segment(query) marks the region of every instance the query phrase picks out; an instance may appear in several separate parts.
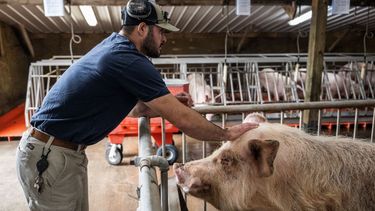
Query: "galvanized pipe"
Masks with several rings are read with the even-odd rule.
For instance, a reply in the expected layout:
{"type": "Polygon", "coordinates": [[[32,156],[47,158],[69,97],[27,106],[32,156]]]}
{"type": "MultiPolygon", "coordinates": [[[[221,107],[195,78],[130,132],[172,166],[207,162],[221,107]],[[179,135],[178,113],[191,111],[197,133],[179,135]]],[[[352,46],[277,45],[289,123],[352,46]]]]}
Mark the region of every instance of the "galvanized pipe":
{"type": "Polygon", "coordinates": [[[317,136],[320,136],[321,128],[321,123],[322,125],[321,118],[321,111],[319,108],[318,113],[318,123],[317,127],[318,125],[317,132],[317,136]]]}
{"type": "Polygon", "coordinates": [[[359,112],[358,108],[356,108],[355,111],[355,117],[354,124],[353,137],[353,141],[356,137],[358,128],[357,125],[358,127],[359,112]]]}
{"type": "Polygon", "coordinates": [[[229,114],[232,113],[251,112],[255,112],[264,111],[262,112],[272,111],[276,112],[288,110],[303,110],[312,109],[335,108],[350,108],[371,107],[375,107],[375,100],[362,100],[340,101],[326,101],[314,102],[292,103],[283,103],[261,104],[239,105],[215,106],[194,107],[192,108],[201,113],[212,113],[216,114],[221,113],[225,113],[229,114]]]}
{"type": "Polygon", "coordinates": [[[149,119],[145,117],[141,117],[138,122],[139,126],[138,133],[139,143],[138,141],[139,151],[139,157],[135,159],[135,165],[140,167],[139,181],[140,185],[140,198],[139,205],[140,211],[168,211],[168,177],[167,173],[169,169],[168,161],[164,158],[159,156],[152,155],[152,147],[150,131],[149,124],[149,119]],[[160,205],[160,200],[159,191],[156,173],[154,166],[159,166],[161,173],[161,193],[162,199],[160,205]]]}
{"type": "Polygon", "coordinates": [[[162,155],[165,159],[166,155],[165,144],[166,139],[165,128],[165,119],[163,118],[161,118],[161,123],[162,139],[162,155]]]}
{"type": "Polygon", "coordinates": [[[371,137],[371,141],[373,144],[374,140],[375,126],[375,106],[374,109],[372,122],[371,137]]]}
{"type": "Polygon", "coordinates": [[[149,118],[144,117],[140,117],[138,120],[138,149],[139,151],[138,156],[143,157],[145,157],[149,156],[153,154],[152,150],[152,146],[150,130],[149,124],[149,118]]]}
{"type": "Polygon", "coordinates": [[[340,119],[341,113],[340,109],[337,110],[337,114],[336,129],[336,137],[338,137],[340,132],[340,119]]]}
{"type": "MultiPolygon", "coordinates": [[[[169,165],[168,161],[164,158],[160,156],[152,155],[154,156],[141,157],[137,157],[134,162],[136,166],[140,167],[140,171],[142,175],[144,169],[146,172],[151,170],[154,166],[158,166],[161,172],[161,207],[163,211],[168,211],[168,175],[169,165]]],[[[142,188],[145,188],[145,191],[147,191],[147,188],[156,184],[156,188],[157,186],[157,178],[150,178],[148,174],[143,174],[142,176],[141,191],[141,202],[142,200],[142,188]]],[[[160,210],[160,204],[157,204],[153,206],[158,206],[160,210]]],[[[141,211],[145,210],[149,210],[147,209],[143,209],[141,205],[141,211]]],[[[159,195],[158,194],[158,192],[157,192],[153,194],[157,194],[153,196],[159,195]]],[[[152,206],[152,210],[156,209],[152,206]]],[[[149,197],[149,195],[146,196],[149,197]]]]}
{"type": "MultiPolygon", "coordinates": [[[[205,158],[206,156],[206,143],[204,140],[202,143],[202,158],[205,158]]],[[[205,200],[203,203],[203,211],[206,211],[207,209],[207,203],[205,200]]]]}

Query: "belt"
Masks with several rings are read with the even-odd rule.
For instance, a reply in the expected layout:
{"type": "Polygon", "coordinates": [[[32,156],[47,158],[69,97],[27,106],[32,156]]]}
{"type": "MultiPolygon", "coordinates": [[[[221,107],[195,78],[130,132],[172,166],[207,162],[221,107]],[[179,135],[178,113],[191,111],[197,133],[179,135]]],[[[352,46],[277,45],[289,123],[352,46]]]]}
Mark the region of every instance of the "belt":
{"type": "MultiPolygon", "coordinates": [[[[51,144],[52,145],[61,147],[74,150],[77,151],[84,151],[87,146],[88,145],[83,145],[77,144],[59,139],[55,138],[54,138],[51,144]]],[[[41,132],[34,128],[32,128],[30,133],[30,137],[31,136],[45,143],[47,143],[49,139],[51,136],[48,135],[42,132],[41,132]]]]}

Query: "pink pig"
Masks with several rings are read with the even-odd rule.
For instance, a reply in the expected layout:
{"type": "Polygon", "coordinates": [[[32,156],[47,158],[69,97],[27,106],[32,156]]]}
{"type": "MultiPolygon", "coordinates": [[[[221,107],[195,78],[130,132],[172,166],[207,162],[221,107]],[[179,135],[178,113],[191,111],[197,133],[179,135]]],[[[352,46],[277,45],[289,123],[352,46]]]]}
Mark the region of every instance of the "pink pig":
{"type": "Polygon", "coordinates": [[[375,173],[375,144],[343,138],[312,136],[298,129],[284,125],[268,123],[265,118],[257,114],[251,114],[247,117],[247,121],[255,121],[260,123],[259,127],[249,131],[233,142],[227,142],[220,148],[207,158],[186,163],[185,165],[175,164],[174,169],[178,185],[187,193],[207,201],[218,209],[225,211],[260,210],[281,210],[285,211],[316,210],[375,210],[375,181],[373,177],[375,173]]]}

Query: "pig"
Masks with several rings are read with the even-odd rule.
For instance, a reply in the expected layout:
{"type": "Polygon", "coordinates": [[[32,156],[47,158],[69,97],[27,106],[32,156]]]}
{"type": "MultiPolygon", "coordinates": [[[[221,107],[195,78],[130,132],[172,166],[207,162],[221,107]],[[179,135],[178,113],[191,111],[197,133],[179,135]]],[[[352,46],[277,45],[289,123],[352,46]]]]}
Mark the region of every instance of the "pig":
{"type": "Polygon", "coordinates": [[[259,127],[243,134],[238,140],[224,144],[210,156],[203,159],[189,162],[185,164],[174,164],[173,167],[178,185],[187,193],[207,201],[219,210],[228,211],[263,210],[289,211],[312,210],[340,210],[354,211],[375,210],[375,181],[373,177],[375,173],[375,144],[340,137],[312,136],[298,129],[285,125],[267,122],[265,118],[249,117],[247,121],[255,121],[259,122],[259,127]]]}
{"type": "Polygon", "coordinates": [[[375,75],[375,65],[371,63],[367,63],[367,66],[365,66],[365,63],[361,62],[357,62],[359,63],[349,63],[345,65],[340,68],[340,74],[346,76],[344,77],[350,78],[354,81],[358,81],[360,76],[361,77],[362,77],[363,81],[364,88],[366,96],[374,97],[374,93],[375,75]],[[366,67],[366,71],[364,72],[363,71],[366,67]],[[366,74],[362,76],[361,75],[364,73],[366,74]]]}
{"type": "Polygon", "coordinates": [[[192,73],[187,76],[187,79],[189,83],[189,93],[191,96],[194,103],[195,104],[206,104],[210,103],[212,99],[211,88],[206,82],[204,79],[204,75],[201,73],[192,73]]]}
{"type": "MultiPolygon", "coordinates": [[[[204,75],[201,73],[190,73],[187,77],[187,79],[189,83],[189,93],[191,96],[195,107],[196,106],[203,106],[208,104],[211,103],[212,99],[212,90],[210,86],[208,85],[204,79],[204,75]]],[[[211,120],[213,115],[211,114],[206,114],[206,119],[211,120]]]]}
{"type": "MultiPolygon", "coordinates": [[[[326,74],[322,73],[322,93],[322,98],[327,98],[327,92],[330,91],[330,96],[334,99],[341,99],[360,98],[360,88],[358,84],[354,81],[343,74],[337,74],[333,72],[327,72],[326,74]],[[326,80],[326,84],[324,82],[325,82],[326,80]]],[[[301,69],[301,72],[299,72],[296,83],[299,85],[301,85],[305,86],[306,76],[306,69],[301,69]]]]}
{"type": "Polygon", "coordinates": [[[266,68],[259,71],[259,84],[261,89],[265,91],[270,95],[271,99],[267,99],[270,100],[275,101],[279,101],[286,100],[285,84],[287,80],[287,78],[283,75],[279,73],[277,73],[274,69],[268,68],[266,68]]]}

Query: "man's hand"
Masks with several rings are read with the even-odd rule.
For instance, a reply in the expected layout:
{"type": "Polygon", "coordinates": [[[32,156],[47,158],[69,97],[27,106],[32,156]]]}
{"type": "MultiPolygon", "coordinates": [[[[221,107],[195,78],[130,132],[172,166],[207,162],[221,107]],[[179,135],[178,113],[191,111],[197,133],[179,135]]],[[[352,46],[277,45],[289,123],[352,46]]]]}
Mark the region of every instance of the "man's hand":
{"type": "Polygon", "coordinates": [[[183,92],[179,93],[174,96],[183,104],[189,107],[191,107],[193,105],[193,101],[189,93],[183,92]]]}
{"type": "Polygon", "coordinates": [[[243,134],[249,130],[257,128],[259,125],[258,123],[250,122],[246,122],[248,123],[244,123],[230,127],[226,129],[227,137],[226,137],[229,141],[233,141],[240,137],[243,134]]]}

